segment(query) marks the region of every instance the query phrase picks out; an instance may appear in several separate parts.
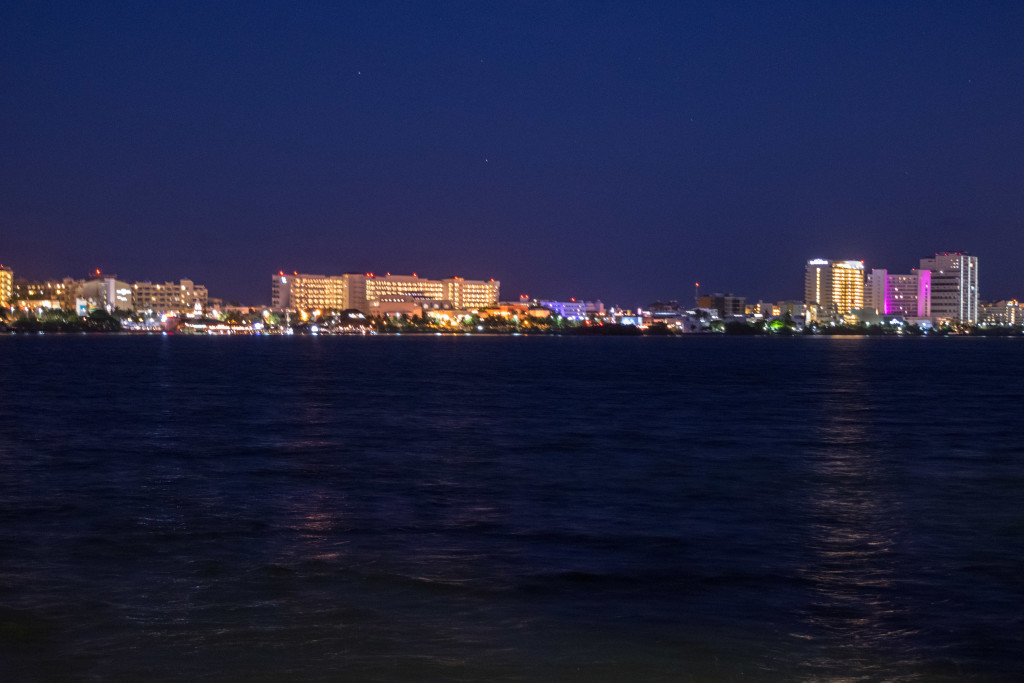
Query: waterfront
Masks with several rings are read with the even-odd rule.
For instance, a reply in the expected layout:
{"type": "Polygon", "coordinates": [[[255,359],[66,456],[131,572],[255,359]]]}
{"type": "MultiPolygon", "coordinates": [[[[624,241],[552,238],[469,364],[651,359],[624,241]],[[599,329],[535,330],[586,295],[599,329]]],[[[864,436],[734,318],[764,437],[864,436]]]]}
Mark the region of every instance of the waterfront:
{"type": "Polygon", "coordinates": [[[1024,665],[1024,545],[1021,341],[1015,339],[426,337],[302,338],[76,337],[0,337],[0,520],[0,668],[22,678],[457,680],[571,680],[1012,679],[1024,665]]]}

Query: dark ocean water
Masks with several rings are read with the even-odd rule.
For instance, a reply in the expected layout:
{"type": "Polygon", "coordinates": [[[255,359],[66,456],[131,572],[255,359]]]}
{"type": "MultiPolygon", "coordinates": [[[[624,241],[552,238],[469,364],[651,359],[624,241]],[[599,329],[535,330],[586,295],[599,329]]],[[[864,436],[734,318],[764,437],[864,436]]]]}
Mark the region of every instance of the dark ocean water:
{"type": "Polygon", "coordinates": [[[199,337],[0,337],[0,678],[7,680],[695,680],[1015,680],[1024,675],[1024,340],[861,338],[203,338],[199,337]]]}

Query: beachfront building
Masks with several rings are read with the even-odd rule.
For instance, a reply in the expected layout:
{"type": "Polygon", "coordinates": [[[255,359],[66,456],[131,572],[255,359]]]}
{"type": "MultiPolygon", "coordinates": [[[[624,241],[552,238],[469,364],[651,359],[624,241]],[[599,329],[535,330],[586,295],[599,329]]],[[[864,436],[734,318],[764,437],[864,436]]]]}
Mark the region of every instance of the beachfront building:
{"type": "Polygon", "coordinates": [[[697,333],[703,331],[704,323],[700,311],[688,311],[679,305],[677,301],[673,300],[667,302],[655,301],[638,313],[641,322],[648,326],[662,324],[681,333],[697,333]]]}
{"type": "Polygon", "coordinates": [[[12,302],[13,296],[13,289],[14,281],[13,270],[0,265],[0,306],[7,306],[12,302]]]}
{"type": "Polygon", "coordinates": [[[412,276],[387,274],[382,276],[370,274],[365,277],[365,306],[372,307],[374,302],[389,298],[399,297],[427,302],[447,302],[453,309],[477,309],[498,305],[500,284],[497,280],[469,280],[457,276],[436,280],[420,277],[414,273],[412,276]]]}
{"type": "Polygon", "coordinates": [[[348,303],[348,282],[346,276],[328,276],[317,274],[301,274],[297,273],[287,274],[280,272],[272,277],[272,288],[271,305],[274,310],[319,311],[341,311],[351,307],[348,303]]]}
{"type": "Polygon", "coordinates": [[[932,289],[931,312],[932,317],[939,321],[974,323],[979,321],[978,292],[978,257],[958,252],[936,253],[933,258],[924,258],[920,260],[920,269],[931,271],[931,281],[932,289]]]}
{"type": "MultiPolygon", "coordinates": [[[[744,315],[762,318],[769,318],[774,316],[776,307],[772,303],[759,300],[758,302],[751,304],[744,304],[744,315]]],[[[698,308],[706,310],[717,311],[714,307],[699,305],[698,308]]],[[[703,297],[698,297],[698,303],[701,305],[703,297]]]]}
{"type": "Polygon", "coordinates": [[[497,305],[499,301],[500,282],[492,278],[486,281],[476,280],[469,280],[459,277],[454,277],[441,280],[443,291],[443,299],[451,302],[452,306],[457,309],[476,309],[492,307],[497,305]]]}
{"type": "Polygon", "coordinates": [[[208,307],[209,301],[207,288],[202,285],[196,285],[192,280],[183,279],[178,282],[153,283],[148,281],[134,283],[131,287],[134,310],[141,312],[151,313],[156,315],[193,313],[197,307],[202,311],[208,307]]]}
{"type": "Polygon", "coordinates": [[[777,302],[773,308],[773,316],[778,317],[784,317],[788,315],[793,319],[804,319],[806,312],[806,303],[796,300],[786,300],[777,302]]]}
{"type": "Polygon", "coordinates": [[[542,300],[538,302],[540,306],[551,311],[556,315],[569,320],[583,320],[588,319],[587,302],[573,298],[568,301],[542,300]]]}
{"type": "Polygon", "coordinates": [[[13,305],[22,310],[38,310],[55,309],[74,310],[79,287],[86,281],[70,278],[59,280],[33,281],[22,279],[15,280],[12,301],[13,305]]]}
{"type": "Polygon", "coordinates": [[[867,277],[865,288],[866,307],[875,310],[879,316],[897,316],[907,318],[930,318],[932,314],[932,295],[931,270],[914,270],[908,274],[891,274],[885,269],[873,269],[867,277]]]}
{"type": "Polygon", "coordinates": [[[853,311],[860,309],[864,306],[864,261],[848,260],[812,259],[805,266],[805,304],[812,317],[821,320],[841,320],[854,317],[853,311]]]}
{"type": "Polygon", "coordinates": [[[440,280],[433,280],[415,275],[393,275],[389,273],[382,276],[370,274],[362,278],[355,276],[350,279],[357,281],[362,280],[365,286],[365,301],[353,301],[353,307],[365,312],[377,306],[380,302],[385,301],[398,302],[399,298],[410,302],[421,301],[439,301],[444,300],[444,286],[440,280]]]}
{"type": "Polygon", "coordinates": [[[294,273],[287,275],[282,271],[272,277],[272,307],[277,310],[314,311],[355,309],[368,315],[389,312],[411,312],[413,307],[430,302],[446,302],[455,309],[477,309],[498,304],[500,284],[497,280],[469,280],[459,277],[454,277],[437,280],[421,277],[416,274],[407,275],[348,273],[336,276],[315,275],[294,273]]]}
{"type": "Polygon", "coordinates": [[[1003,301],[983,303],[979,305],[979,322],[986,325],[1009,326],[1015,326],[1024,324],[1024,311],[1017,300],[1003,300],[1003,301]]]}
{"type": "Polygon", "coordinates": [[[737,296],[731,293],[724,294],[720,293],[716,293],[709,295],[703,295],[698,297],[697,302],[697,308],[716,311],[720,318],[744,316],[746,313],[745,297],[737,296]]]}
{"type": "Polygon", "coordinates": [[[745,304],[744,308],[746,316],[760,317],[764,319],[773,318],[784,318],[788,315],[791,319],[798,320],[803,320],[806,312],[806,307],[803,301],[789,300],[772,303],[761,301],[751,304],[745,304]]]}
{"type": "Polygon", "coordinates": [[[126,282],[115,279],[117,274],[104,274],[97,270],[88,280],[78,286],[75,297],[75,310],[78,315],[84,316],[94,310],[104,310],[111,314],[114,310],[130,311],[134,310],[133,288],[126,282]]]}

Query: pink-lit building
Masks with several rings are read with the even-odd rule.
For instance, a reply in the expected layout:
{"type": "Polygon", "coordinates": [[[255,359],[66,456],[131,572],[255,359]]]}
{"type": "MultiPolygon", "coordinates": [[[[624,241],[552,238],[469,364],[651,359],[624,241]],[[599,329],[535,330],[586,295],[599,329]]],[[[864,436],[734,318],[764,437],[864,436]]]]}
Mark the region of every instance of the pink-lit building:
{"type": "Polygon", "coordinates": [[[867,277],[865,289],[866,307],[875,309],[879,315],[915,318],[930,318],[932,314],[931,297],[931,272],[927,270],[914,270],[908,274],[889,274],[886,269],[873,269],[867,277]]]}

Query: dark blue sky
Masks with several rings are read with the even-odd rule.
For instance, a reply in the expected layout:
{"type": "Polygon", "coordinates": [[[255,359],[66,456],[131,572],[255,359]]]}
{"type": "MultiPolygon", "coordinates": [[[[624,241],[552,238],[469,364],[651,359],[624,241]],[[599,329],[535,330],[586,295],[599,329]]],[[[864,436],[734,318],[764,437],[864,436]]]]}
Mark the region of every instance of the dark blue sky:
{"type": "Polygon", "coordinates": [[[693,282],[756,299],[800,298],[804,261],[813,256],[866,259],[867,266],[906,271],[937,250],[966,250],[980,257],[982,298],[1024,296],[1024,275],[1019,265],[1024,224],[1024,3],[685,3],[174,2],[160,3],[8,2],[0,6],[0,260],[28,277],[75,275],[99,266],[131,280],[191,277],[222,297],[256,303],[269,300],[269,274],[281,268],[311,272],[384,271],[501,279],[504,295],[598,298],[630,307],[659,298],[691,299],[693,282]]]}

